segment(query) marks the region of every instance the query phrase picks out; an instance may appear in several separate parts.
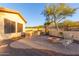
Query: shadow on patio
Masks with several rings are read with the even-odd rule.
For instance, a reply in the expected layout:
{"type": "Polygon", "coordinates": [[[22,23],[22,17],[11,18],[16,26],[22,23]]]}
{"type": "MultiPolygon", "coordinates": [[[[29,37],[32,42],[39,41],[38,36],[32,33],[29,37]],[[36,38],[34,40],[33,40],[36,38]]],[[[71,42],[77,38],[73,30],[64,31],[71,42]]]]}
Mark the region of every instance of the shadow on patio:
{"type": "Polygon", "coordinates": [[[11,43],[17,40],[3,40],[5,41],[1,41],[0,46],[3,45],[9,44],[5,47],[0,48],[0,55],[3,56],[55,56],[53,55],[58,56],[65,55],[63,54],[54,52],[54,51],[47,50],[43,49],[39,49],[29,48],[24,49],[18,48],[14,48],[10,46],[11,43]]]}

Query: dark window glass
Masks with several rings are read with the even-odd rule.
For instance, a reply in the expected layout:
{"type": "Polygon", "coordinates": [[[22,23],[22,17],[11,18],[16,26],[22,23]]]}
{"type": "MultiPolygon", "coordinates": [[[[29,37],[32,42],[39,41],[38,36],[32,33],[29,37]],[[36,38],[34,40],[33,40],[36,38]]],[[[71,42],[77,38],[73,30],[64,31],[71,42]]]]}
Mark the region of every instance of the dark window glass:
{"type": "Polygon", "coordinates": [[[23,32],[23,24],[17,23],[17,32],[23,32]]]}
{"type": "Polygon", "coordinates": [[[4,32],[7,33],[14,33],[15,31],[15,22],[11,21],[7,19],[4,19],[4,32]]]}

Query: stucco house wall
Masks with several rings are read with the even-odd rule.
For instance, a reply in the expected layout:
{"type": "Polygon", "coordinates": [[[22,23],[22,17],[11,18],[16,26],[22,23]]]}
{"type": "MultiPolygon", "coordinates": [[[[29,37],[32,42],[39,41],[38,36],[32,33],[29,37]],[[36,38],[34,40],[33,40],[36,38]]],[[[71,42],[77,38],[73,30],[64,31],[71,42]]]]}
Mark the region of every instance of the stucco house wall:
{"type": "Polygon", "coordinates": [[[17,32],[17,23],[23,24],[23,32],[25,28],[25,23],[27,22],[23,21],[23,20],[19,15],[15,13],[16,14],[12,13],[2,12],[0,12],[0,40],[9,39],[13,37],[16,37],[21,35],[21,32],[17,32]],[[14,33],[5,33],[4,30],[4,20],[7,19],[11,21],[14,21],[16,26],[15,25],[16,29],[14,33]]]}

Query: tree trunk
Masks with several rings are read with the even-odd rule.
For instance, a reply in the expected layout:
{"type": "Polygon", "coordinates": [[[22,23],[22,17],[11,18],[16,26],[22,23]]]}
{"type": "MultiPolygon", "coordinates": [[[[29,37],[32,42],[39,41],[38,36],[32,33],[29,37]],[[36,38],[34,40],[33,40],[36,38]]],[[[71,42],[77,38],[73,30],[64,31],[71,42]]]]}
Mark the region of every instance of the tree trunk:
{"type": "Polygon", "coordinates": [[[59,28],[57,23],[55,22],[57,21],[54,21],[55,25],[56,28],[59,33],[59,28]]]}
{"type": "Polygon", "coordinates": [[[59,32],[59,28],[57,23],[56,20],[57,20],[55,14],[54,16],[54,20],[55,26],[58,32],[59,32]]]}
{"type": "Polygon", "coordinates": [[[49,26],[45,25],[45,33],[47,36],[48,32],[47,33],[48,29],[47,27],[49,26]]]}

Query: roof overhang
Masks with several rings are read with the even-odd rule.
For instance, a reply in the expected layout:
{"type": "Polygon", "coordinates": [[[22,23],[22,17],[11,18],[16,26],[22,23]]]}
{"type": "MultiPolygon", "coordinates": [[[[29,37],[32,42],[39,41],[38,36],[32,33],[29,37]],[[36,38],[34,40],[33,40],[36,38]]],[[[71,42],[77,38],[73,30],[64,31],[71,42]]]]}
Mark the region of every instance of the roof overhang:
{"type": "Polygon", "coordinates": [[[3,12],[15,14],[19,15],[22,20],[26,23],[28,22],[24,19],[24,18],[20,13],[16,11],[13,11],[9,10],[11,11],[8,10],[0,9],[0,12],[3,12]]]}

